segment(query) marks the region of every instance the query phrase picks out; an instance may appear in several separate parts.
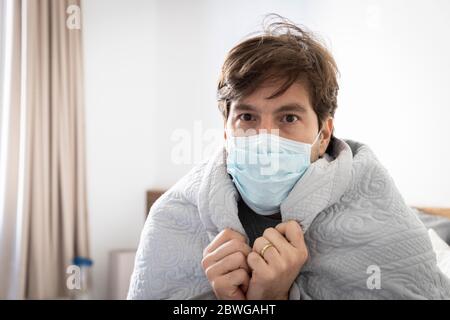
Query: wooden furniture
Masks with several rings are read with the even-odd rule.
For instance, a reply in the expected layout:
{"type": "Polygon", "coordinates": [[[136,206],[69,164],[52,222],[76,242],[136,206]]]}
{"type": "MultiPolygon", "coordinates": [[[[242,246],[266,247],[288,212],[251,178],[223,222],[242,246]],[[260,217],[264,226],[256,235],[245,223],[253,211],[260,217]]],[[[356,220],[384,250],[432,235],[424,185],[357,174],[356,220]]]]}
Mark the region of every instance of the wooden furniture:
{"type": "Polygon", "coordinates": [[[433,215],[441,216],[446,217],[450,219],[450,208],[429,207],[428,207],[414,207],[417,209],[426,213],[433,215]]]}
{"type": "Polygon", "coordinates": [[[156,200],[165,192],[165,190],[157,189],[153,190],[148,190],[146,196],[146,210],[145,217],[147,217],[151,207],[156,200]]]}

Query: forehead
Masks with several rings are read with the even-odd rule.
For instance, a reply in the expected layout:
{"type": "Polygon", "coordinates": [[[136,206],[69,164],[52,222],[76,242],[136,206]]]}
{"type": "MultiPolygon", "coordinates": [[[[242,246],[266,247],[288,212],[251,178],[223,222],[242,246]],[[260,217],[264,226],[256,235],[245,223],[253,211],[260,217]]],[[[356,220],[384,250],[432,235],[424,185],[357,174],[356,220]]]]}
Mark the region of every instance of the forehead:
{"type": "Polygon", "coordinates": [[[312,111],[312,107],[308,87],[304,81],[296,81],[287,90],[278,96],[270,99],[267,98],[274,94],[281,86],[283,83],[266,83],[258,88],[249,95],[242,98],[236,101],[233,101],[232,106],[245,105],[250,105],[258,109],[263,109],[268,112],[274,111],[281,106],[291,104],[297,104],[303,106],[304,109],[312,111]]]}

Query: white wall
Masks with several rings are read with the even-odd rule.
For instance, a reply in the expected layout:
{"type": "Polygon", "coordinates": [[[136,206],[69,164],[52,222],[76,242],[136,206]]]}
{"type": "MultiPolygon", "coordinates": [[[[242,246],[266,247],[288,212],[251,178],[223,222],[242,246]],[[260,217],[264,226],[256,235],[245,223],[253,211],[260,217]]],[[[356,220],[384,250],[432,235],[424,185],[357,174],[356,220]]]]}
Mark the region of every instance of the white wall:
{"type": "Polygon", "coordinates": [[[214,127],[220,134],[221,120],[215,101],[215,87],[220,67],[226,52],[247,34],[259,27],[263,13],[276,12],[321,34],[331,47],[341,71],[339,107],[336,116],[336,132],[338,136],[368,143],[391,173],[408,203],[450,206],[450,167],[446,164],[450,156],[450,129],[447,125],[450,113],[447,91],[450,86],[450,2],[444,0],[424,1],[314,0],[302,1],[216,1],[84,0],[83,9],[85,50],[88,183],[92,254],[95,262],[94,276],[97,298],[106,298],[107,252],[112,249],[137,246],[145,212],[145,191],[150,188],[168,188],[190,168],[192,164],[178,165],[171,161],[171,152],[176,142],[171,140],[173,133],[181,129],[193,132],[201,127],[205,130],[214,127]]]}
{"type": "Polygon", "coordinates": [[[107,282],[107,262],[109,249],[136,248],[144,219],[145,207],[145,190],[154,183],[157,171],[154,165],[157,158],[156,150],[152,147],[156,141],[155,130],[155,110],[154,105],[156,88],[153,78],[156,62],[154,58],[155,44],[153,35],[155,11],[150,1],[131,1],[89,0],[83,2],[85,65],[87,156],[88,190],[88,205],[90,217],[91,247],[94,264],[93,284],[96,298],[106,298],[107,282]]]}

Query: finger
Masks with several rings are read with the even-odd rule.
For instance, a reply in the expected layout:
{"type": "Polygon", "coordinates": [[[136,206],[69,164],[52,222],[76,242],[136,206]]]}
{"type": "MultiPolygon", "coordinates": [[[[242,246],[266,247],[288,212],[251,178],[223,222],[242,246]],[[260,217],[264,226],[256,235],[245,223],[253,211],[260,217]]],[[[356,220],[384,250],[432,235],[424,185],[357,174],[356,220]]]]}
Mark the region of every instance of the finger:
{"type": "Polygon", "coordinates": [[[279,224],[275,227],[280,233],[284,235],[289,242],[296,248],[298,249],[302,249],[303,248],[305,244],[303,231],[299,224],[299,223],[294,220],[289,220],[291,221],[284,222],[279,224]]]}
{"type": "Polygon", "coordinates": [[[257,253],[253,251],[247,256],[247,262],[252,272],[252,277],[255,272],[259,274],[267,274],[270,272],[270,268],[267,263],[262,257],[262,256],[257,253]]]}
{"type": "MultiPolygon", "coordinates": [[[[278,251],[281,257],[283,257],[290,253],[289,252],[292,246],[291,245],[287,240],[284,235],[281,234],[277,229],[273,228],[266,228],[263,234],[263,237],[273,244],[278,251]]],[[[269,250],[268,248],[266,252],[269,250]]]]}
{"type": "Polygon", "coordinates": [[[249,277],[245,270],[241,269],[237,269],[218,278],[215,282],[219,288],[223,288],[227,291],[226,294],[225,299],[241,300],[245,299],[245,295],[242,290],[240,286],[243,285],[248,287],[249,277]]]}
{"type": "Polygon", "coordinates": [[[208,246],[204,249],[203,254],[204,255],[208,254],[216,249],[221,245],[226,242],[232,239],[242,240],[240,241],[246,242],[246,237],[241,234],[240,233],[229,228],[226,228],[219,233],[208,246]]]}
{"type": "Polygon", "coordinates": [[[248,272],[245,270],[240,268],[235,270],[234,270],[223,276],[227,277],[229,279],[228,282],[229,283],[233,286],[241,287],[239,288],[244,292],[242,293],[246,293],[248,289],[250,278],[248,272]]]}
{"type": "Polygon", "coordinates": [[[235,239],[231,239],[221,245],[215,250],[207,255],[207,259],[215,262],[221,260],[232,253],[240,251],[241,252],[246,256],[251,252],[251,248],[247,245],[249,244],[244,243],[239,240],[235,239]]]}
{"type": "Polygon", "coordinates": [[[225,274],[240,268],[244,269],[246,272],[250,272],[250,270],[246,260],[246,256],[244,256],[242,252],[236,252],[227,256],[223,259],[218,261],[207,268],[206,267],[205,273],[208,279],[214,279],[225,274]]]}
{"type": "Polygon", "coordinates": [[[273,265],[277,263],[281,258],[280,254],[278,251],[278,249],[273,246],[267,248],[264,253],[264,256],[261,255],[261,251],[269,242],[269,240],[264,237],[258,237],[254,242],[253,251],[263,258],[263,261],[270,265],[273,265]]]}

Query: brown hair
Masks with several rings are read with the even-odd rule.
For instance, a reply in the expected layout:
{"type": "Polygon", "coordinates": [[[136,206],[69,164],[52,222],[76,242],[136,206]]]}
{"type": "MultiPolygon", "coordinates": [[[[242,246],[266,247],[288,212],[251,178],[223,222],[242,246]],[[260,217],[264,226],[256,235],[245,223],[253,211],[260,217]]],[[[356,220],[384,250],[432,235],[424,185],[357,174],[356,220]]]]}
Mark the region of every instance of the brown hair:
{"type": "Polygon", "coordinates": [[[331,54],[323,44],[310,32],[303,28],[276,14],[268,14],[263,22],[263,32],[240,43],[230,50],[223,65],[218,83],[217,96],[220,110],[225,118],[228,117],[231,101],[241,98],[250,94],[266,81],[282,81],[281,87],[268,98],[273,98],[283,94],[295,81],[306,80],[311,101],[319,122],[320,129],[323,121],[329,116],[333,117],[337,106],[338,83],[336,78],[338,74],[337,66],[331,54]]]}

